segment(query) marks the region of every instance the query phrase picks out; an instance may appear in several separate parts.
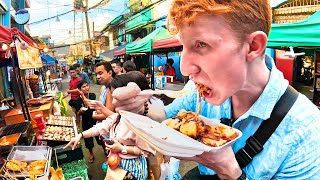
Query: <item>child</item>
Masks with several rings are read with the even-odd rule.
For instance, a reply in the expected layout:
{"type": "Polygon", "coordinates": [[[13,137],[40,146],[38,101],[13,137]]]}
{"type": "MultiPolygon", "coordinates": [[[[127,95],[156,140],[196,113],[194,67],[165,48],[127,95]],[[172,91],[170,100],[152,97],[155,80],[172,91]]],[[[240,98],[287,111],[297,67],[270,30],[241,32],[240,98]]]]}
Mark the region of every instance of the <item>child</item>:
{"type": "MultiPolygon", "coordinates": [[[[79,97],[76,101],[76,103],[81,105],[82,107],[79,109],[77,109],[77,115],[82,117],[82,130],[85,131],[93,127],[96,123],[96,122],[92,117],[93,111],[95,110],[86,107],[86,106],[81,97],[79,97]]],[[[84,80],[82,80],[78,82],[77,87],[81,96],[85,97],[91,100],[95,100],[96,99],[96,95],[94,93],[90,93],[90,87],[88,83],[84,80]]],[[[93,137],[84,138],[85,146],[89,151],[89,163],[93,163],[94,161],[93,147],[94,147],[93,137]]],[[[98,136],[97,138],[96,136],[96,140],[99,145],[102,145],[102,143],[98,136]]]]}
{"type": "MultiPolygon", "coordinates": [[[[73,148],[75,148],[80,139],[90,137],[96,136],[110,132],[110,138],[115,143],[111,145],[105,144],[107,149],[108,149],[113,153],[118,153],[122,159],[119,165],[124,170],[131,172],[135,179],[139,180],[143,180],[147,179],[148,175],[148,171],[146,157],[150,153],[155,154],[155,150],[154,150],[147,144],[143,140],[139,138],[127,127],[123,121],[121,121],[121,116],[116,113],[104,120],[100,123],[96,125],[88,130],[83,132],[71,140],[66,146],[70,146],[73,148]]],[[[141,90],[150,89],[146,79],[142,73],[137,71],[132,71],[127,73],[116,76],[112,81],[110,85],[110,90],[113,92],[114,89],[125,86],[130,82],[135,82],[139,86],[141,90]]],[[[155,98],[151,98],[150,103],[154,104],[158,104],[163,106],[163,104],[160,100],[155,98]]],[[[96,106],[96,110],[103,106],[102,104],[97,101],[96,106]]]]}

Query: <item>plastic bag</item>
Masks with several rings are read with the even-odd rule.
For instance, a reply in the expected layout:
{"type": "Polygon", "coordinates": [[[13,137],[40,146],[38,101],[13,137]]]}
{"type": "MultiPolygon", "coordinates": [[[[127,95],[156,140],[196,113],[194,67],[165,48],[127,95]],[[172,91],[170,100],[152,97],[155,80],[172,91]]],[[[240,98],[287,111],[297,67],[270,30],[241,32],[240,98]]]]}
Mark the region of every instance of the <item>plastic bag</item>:
{"type": "Polygon", "coordinates": [[[181,180],[181,177],[179,173],[179,168],[180,160],[179,160],[175,158],[171,157],[169,162],[164,163],[166,162],[160,164],[161,171],[160,180],[181,180]]]}

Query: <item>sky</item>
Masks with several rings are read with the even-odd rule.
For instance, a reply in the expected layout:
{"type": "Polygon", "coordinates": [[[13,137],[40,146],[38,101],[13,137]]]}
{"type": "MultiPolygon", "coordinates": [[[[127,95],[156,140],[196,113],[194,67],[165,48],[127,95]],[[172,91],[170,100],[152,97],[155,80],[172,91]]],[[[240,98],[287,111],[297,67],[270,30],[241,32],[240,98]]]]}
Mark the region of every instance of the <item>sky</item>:
{"type": "MultiPolygon", "coordinates": [[[[80,12],[74,13],[72,12],[65,15],[59,16],[59,23],[56,18],[48,20],[43,20],[50,17],[58,15],[69,11],[73,9],[73,0],[30,0],[30,8],[28,10],[30,13],[29,27],[31,32],[31,36],[51,36],[51,41],[56,45],[66,44],[70,44],[84,40],[86,40],[88,36],[87,35],[86,23],[84,13],[80,12]],[[34,23],[41,20],[45,21],[34,23]]],[[[94,30],[99,31],[108,23],[116,17],[126,12],[126,8],[128,0],[104,0],[102,5],[95,9],[91,10],[88,13],[91,35],[92,38],[93,23],[94,21],[94,30]]],[[[286,0],[270,0],[271,7],[273,7],[286,0]]],[[[89,8],[102,1],[100,0],[88,0],[89,8]]]]}
{"type": "MultiPolygon", "coordinates": [[[[31,32],[31,36],[51,36],[51,41],[56,45],[65,44],[69,44],[87,39],[87,33],[86,22],[84,13],[80,12],[75,13],[73,12],[57,17],[61,21],[57,21],[57,18],[53,18],[49,20],[43,20],[66,12],[67,12],[73,9],[73,0],[30,0],[30,7],[28,10],[30,14],[29,27],[31,32]]],[[[92,38],[93,23],[94,25],[94,30],[99,31],[108,23],[112,20],[119,15],[123,14],[127,8],[123,0],[112,0],[111,2],[100,5],[98,8],[90,10],[88,13],[91,35],[92,38]]],[[[102,1],[100,0],[88,0],[89,8],[102,1]]],[[[110,0],[106,0],[103,2],[108,2],[110,0]]]]}

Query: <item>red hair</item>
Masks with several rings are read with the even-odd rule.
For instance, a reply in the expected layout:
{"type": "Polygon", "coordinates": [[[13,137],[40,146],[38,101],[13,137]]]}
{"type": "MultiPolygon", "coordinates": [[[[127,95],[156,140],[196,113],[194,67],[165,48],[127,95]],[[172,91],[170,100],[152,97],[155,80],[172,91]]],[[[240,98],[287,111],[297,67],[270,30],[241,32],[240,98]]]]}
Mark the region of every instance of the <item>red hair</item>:
{"type": "Polygon", "coordinates": [[[243,40],[247,35],[252,33],[256,31],[262,31],[268,35],[270,30],[271,24],[271,8],[268,0],[173,0],[169,11],[167,23],[168,30],[173,34],[177,34],[180,30],[183,25],[189,25],[196,21],[200,16],[205,15],[221,15],[240,40],[243,40]]]}

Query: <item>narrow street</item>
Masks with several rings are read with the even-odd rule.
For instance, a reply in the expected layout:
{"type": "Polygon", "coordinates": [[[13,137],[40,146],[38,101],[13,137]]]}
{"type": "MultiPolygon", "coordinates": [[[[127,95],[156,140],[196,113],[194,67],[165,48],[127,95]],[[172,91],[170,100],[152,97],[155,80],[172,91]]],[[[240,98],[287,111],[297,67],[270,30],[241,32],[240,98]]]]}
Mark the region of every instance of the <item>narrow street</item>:
{"type": "MultiPolygon", "coordinates": [[[[84,155],[85,159],[87,163],[89,169],[88,170],[89,178],[92,180],[103,180],[105,176],[105,172],[102,171],[101,167],[102,163],[106,161],[107,159],[103,152],[103,150],[95,141],[95,146],[93,150],[95,157],[94,163],[88,163],[88,154],[89,156],[88,150],[84,147],[84,143],[83,141],[81,142],[84,155]]],[[[188,171],[196,166],[196,163],[192,162],[182,161],[180,163],[180,167],[179,171],[182,176],[188,171]]],[[[90,86],[90,90],[91,92],[96,94],[98,100],[101,85],[91,83],[90,86]]],[[[66,92],[69,86],[69,79],[65,78],[62,81],[62,92],[66,92]]],[[[74,114],[71,110],[71,106],[68,106],[68,116],[74,116],[74,114]]],[[[66,98],[67,102],[71,99],[68,97],[66,98]]]]}

